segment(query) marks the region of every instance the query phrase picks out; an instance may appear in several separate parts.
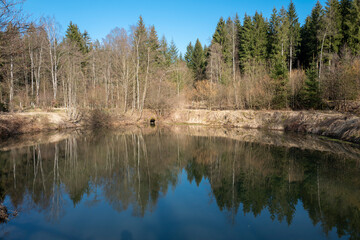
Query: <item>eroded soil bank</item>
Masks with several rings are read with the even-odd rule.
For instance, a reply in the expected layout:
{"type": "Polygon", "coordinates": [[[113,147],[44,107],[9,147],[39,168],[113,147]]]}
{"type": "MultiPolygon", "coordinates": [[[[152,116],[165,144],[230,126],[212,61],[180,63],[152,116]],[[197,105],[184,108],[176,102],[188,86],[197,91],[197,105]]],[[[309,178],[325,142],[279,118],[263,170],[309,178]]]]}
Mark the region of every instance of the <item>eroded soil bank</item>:
{"type": "Polygon", "coordinates": [[[32,112],[26,113],[4,114],[0,115],[0,136],[5,137],[27,133],[31,133],[54,130],[73,128],[80,128],[97,124],[102,124],[114,127],[129,125],[140,125],[147,124],[151,118],[155,118],[157,124],[197,124],[211,126],[218,126],[238,128],[263,129],[305,133],[318,135],[355,143],[360,143],[360,117],[353,115],[348,115],[332,112],[302,111],[297,112],[293,111],[253,111],[251,110],[225,111],[193,110],[183,109],[173,111],[164,117],[157,117],[156,114],[149,111],[145,111],[140,120],[140,115],[134,114],[127,114],[123,115],[108,113],[107,117],[92,116],[88,115],[70,116],[64,112],[60,111],[50,112],[32,112]]]}
{"type": "Polygon", "coordinates": [[[198,124],[217,126],[226,126],[240,128],[262,129],[275,130],[294,132],[299,132],[318,135],[338,139],[355,143],[360,143],[360,117],[353,115],[347,115],[339,113],[310,111],[254,111],[250,110],[228,111],[187,110],[176,110],[165,121],[175,123],[198,124]]]}

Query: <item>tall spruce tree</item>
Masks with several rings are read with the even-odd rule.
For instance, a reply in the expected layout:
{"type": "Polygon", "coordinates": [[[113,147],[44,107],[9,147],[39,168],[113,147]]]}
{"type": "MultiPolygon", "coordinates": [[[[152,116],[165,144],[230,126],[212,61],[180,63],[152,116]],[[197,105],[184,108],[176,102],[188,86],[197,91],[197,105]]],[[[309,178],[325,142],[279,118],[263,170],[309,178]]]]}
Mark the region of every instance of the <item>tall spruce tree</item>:
{"type": "Polygon", "coordinates": [[[250,67],[252,59],[253,41],[254,36],[253,33],[254,32],[253,23],[251,17],[246,14],[245,15],[243,25],[239,34],[239,60],[241,69],[243,73],[250,71],[250,67]]]}
{"type": "Polygon", "coordinates": [[[309,67],[311,62],[315,61],[317,65],[319,62],[319,56],[321,48],[321,44],[319,38],[321,32],[323,21],[323,9],[319,1],[318,1],[315,6],[312,10],[311,14],[306,20],[305,24],[302,29],[302,47],[303,63],[305,67],[309,67]]]}
{"type": "Polygon", "coordinates": [[[172,40],[168,49],[168,54],[170,57],[170,61],[173,65],[178,59],[178,50],[176,46],[174,41],[172,40]]]}
{"type": "Polygon", "coordinates": [[[195,81],[199,81],[205,79],[205,68],[206,70],[205,61],[205,57],[203,48],[199,40],[200,39],[197,39],[192,55],[192,69],[194,73],[194,77],[195,81]]]}
{"type": "Polygon", "coordinates": [[[228,22],[226,23],[222,17],[221,16],[218,23],[214,34],[213,35],[212,43],[216,43],[220,45],[222,49],[222,55],[225,63],[229,64],[230,63],[231,65],[231,52],[229,35],[228,22]]]}
{"type": "Polygon", "coordinates": [[[165,66],[170,66],[171,62],[171,57],[169,53],[169,50],[167,41],[165,37],[166,36],[163,36],[160,41],[160,48],[161,64],[165,66]]]}
{"type": "Polygon", "coordinates": [[[353,22],[352,14],[351,14],[353,10],[352,11],[353,5],[353,0],[340,0],[340,4],[341,22],[341,29],[342,41],[342,45],[344,45],[348,46],[352,33],[351,33],[353,22]]]}
{"type": "Polygon", "coordinates": [[[70,23],[66,31],[66,33],[65,37],[67,42],[73,44],[74,44],[78,47],[79,51],[83,53],[87,53],[89,50],[90,38],[87,32],[85,31],[83,35],[77,25],[70,22],[70,23]]]}
{"type": "MultiPolygon", "coordinates": [[[[152,25],[149,30],[147,41],[147,43],[146,44],[149,49],[150,53],[151,62],[155,62],[157,65],[161,65],[161,59],[159,51],[160,46],[157,33],[155,27],[152,25]]],[[[152,64],[153,66],[151,67],[154,67],[154,64],[152,64]]]]}
{"type": "Polygon", "coordinates": [[[319,63],[319,86],[320,86],[322,75],[322,71],[324,62],[328,63],[329,67],[331,65],[331,61],[334,53],[338,53],[341,41],[341,37],[340,32],[341,25],[338,0],[328,0],[325,7],[324,14],[322,20],[318,37],[321,44],[319,63]]]}
{"type": "Polygon", "coordinates": [[[353,0],[352,5],[353,5],[350,12],[351,16],[351,24],[349,24],[350,26],[350,33],[351,33],[349,41],[349,46],[352,51],[352,53],[356,55],[360,53],[360,0],[353,0]]]}
{"type": "Polygon", "coordinates": [[[310,108],[317,109],[321,107],[321,96],[319,86],[318,76],[317,71],[317,67],[315,62],[312,62],[306,72],[306,79],[304,87],[300,95],[301,95],[303,107],[310,109],[310,108]]]}
{"type": "Polygon", "coordinates": [[[289,25],[288,37],[289,43],[289,71],[291,76],[291,74],[293,65],[293,61],[297,54],[298,47],[301,39],[300,38],[300,25],[296,11],[295,6],[292,0],[291,0],[288,9],[287,13],[289,25]]]}
{"type": "MultiPolygon", "coordinates": [[[[324,20],[323,24],[322,29],[323,34],[326,34],[324,45],[324,51],[326,50],[329,56],[332,53],[338,53],[340,48],[342,36],[341,33],[341,24],[340,5],[338,0],[327,0],[325,7],[324,20]]],[[[329,59],[330,61],[330,56],[329,59]]]]}
{"type": "Polygon", "coordinates": [[[253,18],[253,33],[252,31],[253,39],[253,43],[252,54],[253,58],[255,58],[257,64],[260,63],[265,63],[265,61],[267,54],[267,42],[268,24],[261,13],[256,12],[253,18]]]}
{"type": "Polygon", "coordinates": [[[193,48],[191,41],[187,47],[187,50],[184,56],[184,59],[187,65],[191,70],[193,66],[193,61],[192,57],[193,59],[194,46],[193,48]]]}
{"type": "Polygon", "coordinates": [[[267,54],[268,58],[272,61],[281,51],[281,45],[279,44],[280,40],[279,31],[280,25],[280,21],[276,8],[274,8],[270,18],[269,25],[267,54]]]}

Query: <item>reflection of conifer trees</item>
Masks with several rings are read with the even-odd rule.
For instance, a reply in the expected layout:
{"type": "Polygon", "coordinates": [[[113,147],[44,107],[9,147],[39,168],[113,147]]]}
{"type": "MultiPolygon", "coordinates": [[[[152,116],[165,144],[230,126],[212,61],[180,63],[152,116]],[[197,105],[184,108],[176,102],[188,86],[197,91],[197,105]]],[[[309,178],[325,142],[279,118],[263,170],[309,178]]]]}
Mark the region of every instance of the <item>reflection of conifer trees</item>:
{"type": "Polygon", "coordinates": [[[359,237],[360,229],[359,191],[360,179],[358,162],[335,155],[303,150],[235,141],[230,139],[209,137],[192,137],[180,134],[176,135],[167,134],[165,130],[161,129],[147,134],[137,130],[129,134],[103,132],[86,134],[82,137],[72,137],[57,143],[40,145],[0,152],[0,191],[2,200],[8,194],[14,206],[26,210],[34,207],[40,211],[44,210],[49,220],[56,221],[66,214],[63,207],[66,200],[63,194],[68,194],[72,202],[75,206],[85,198],[89,207],[99,202],[99,192],[118,213],[132,208],[134,215],[142,217],[148,212],[153,211],[161,197],[166,195],[169,187],[176,187],[180,173],[185,169],[189,181],[199,185],[203,181],[209,181],[211,188],[211,193],[221,211],[225,213],[233,224],[239,211],[256,216],[267,210],[273,220],[284,221],[291,225],[299,200],[307,211],[314,224],[320,223],[325,234],[336,226],[339,236],[349,235],[359,237]]]}

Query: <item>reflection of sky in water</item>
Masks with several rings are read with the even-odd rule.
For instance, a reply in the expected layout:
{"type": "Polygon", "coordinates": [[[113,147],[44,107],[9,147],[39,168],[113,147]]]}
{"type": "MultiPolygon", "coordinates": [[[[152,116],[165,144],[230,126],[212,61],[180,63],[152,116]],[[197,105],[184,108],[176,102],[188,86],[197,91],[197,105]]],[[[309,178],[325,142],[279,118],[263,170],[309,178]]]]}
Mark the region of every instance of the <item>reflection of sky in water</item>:
{"type": "MultiPolygon", "coordinates": [[[[297,200],[293,217],[289,226],[285,217],[280,222],[276,216],[274,221],[267,207],[263,208],[256,218],[252,212],[243,213],[244,202],[240,202],[238,212],[233,216],[229,209],[221,211],[214,195],[214,186],[210,185],[208,169],[198,186],[194,178],[190,183],[188,175],[189,164],[185,164],[182,169],[173,172],[178,174],[175,187],[169,183],[166,193],[160,192],[155,204],[144,212],[144,216],[138,214],[132,201],[127,208],[116,212],[118,201],[109,198],[109,185],[112,190],[118,186],[111,181],[121,181],[121,178],[114,178],[110,181],[106,181],[107,176],[95,183],[90,180],[90,190],[82,195],[81,199],[75,206],[68,193],[65,185],[61,183],[61,205],[57,218],[51,218],[50,206],[45,207],[37,206],[31,199],[29,192],[25,196],[19,210],[19,215],[1,227],[2,236],[11,239],[133,239],[337,239],[336,227],[325,234],[320,222],[314,225],[309,216],[309,211],[305,210],[301,199],[297,200]]],[[[229,140],[217,140],[213,138],[194,139],[188,138],[191,147],[182,142],[181,156],[193,156],[188,153],[199,147],[205,148],[205,152],[201,156],[218,151],[223,148],[233,153],[235,141],[229,140]],[[209,148],[215,143],[218,149],[209,148]],[[205,146],[209,147],[208,152],[205,146]]],[[[242,151],[248,147],[257,148],[254,153],[264,150],[264,156],[273,155],[279,149],[272,150],[267,147],[248,145],[242,151]]],[[[156,152],[160,146],[148,144],[157,137],[152,136],[149,140],[145,134],[146,151],[156,152]]],[[[161,152],[170,152],[166,156],[172,156],[171,151],[175,149],[169,150],[169,137],[160,141],[164,148],[160,147],[161,152]]],[[[12,209],[11,200],[7,195],[4,201],[5,205],[12,209]]],[[[312,156],[307,152],[304,161],[312,162],[312,156]]],[[[231,154],[222,153],[217,156],[231,158],[231,154]]],[[[82,151],[81,146],[84,142],[78,141],[78,151],[82,151]]],[[[118,197],[122,198],[122,189],[119,189],[118,197]]],[[[144,147],[143,143],[139,144],[134,140],[135,145],[144,147]]],[[[146,181],[146,170],[141,177],[146,181]]],[[[132,189],[134,197],[136,198],[137,191],[132,189]]],[[[46,161],[52,161],[52,158],[44,159],[44,166],[46,161]]],[[[123,142],[116,142],[116,137],[114,146],[123,142]]],[[[134,171],[136,177],[136,167],[132,166],[134,171]]],[[[319,203],[315,200],[313,208],[319,203]]],[[[191,158],[183,161],[192,162],[191,158]]],[[[227,184],[224,179],[220,184],[227,184]]],[[[127,144],[132,145],[131,140],[127,144]]],[[[178,151],[174,155],[179,156],[178,151]]],[[[315,178],[309,178],[312,182],[315,178]]],[[[219,188],[219,182],[215,183],[219,188]]],[[[135,151],[129,150],[131,154],[135,151]]],[[[53,180],[49,177],[47,181],[53,180]]],[[[65,161],[60,157],[60,161],[65,161]]],[[[137,181],[135,177],[132,181],[137,181]]],[[[140,187],[145,188],[145,184],[140,187]]]]}

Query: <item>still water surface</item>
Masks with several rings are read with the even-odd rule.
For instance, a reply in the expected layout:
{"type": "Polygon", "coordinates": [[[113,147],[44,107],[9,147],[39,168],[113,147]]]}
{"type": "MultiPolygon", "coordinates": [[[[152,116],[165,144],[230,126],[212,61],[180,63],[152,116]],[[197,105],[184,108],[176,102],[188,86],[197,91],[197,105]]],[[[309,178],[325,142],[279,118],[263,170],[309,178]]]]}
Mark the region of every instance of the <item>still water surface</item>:
{"type": "Polygon", "coordinates": [[[360,166],[357,152],[349,154],[345,152],[300,149],[283,141],[280,145],[207,135],[203,136],[165,129],[138,129],[134,131],[75,133],[57,142],[5,148],[0,153],[0,197],[6,207],[19,212],[17,216],[0,225],[0,236],[7,239],[208,239],[360,239],[360,166]]]}

